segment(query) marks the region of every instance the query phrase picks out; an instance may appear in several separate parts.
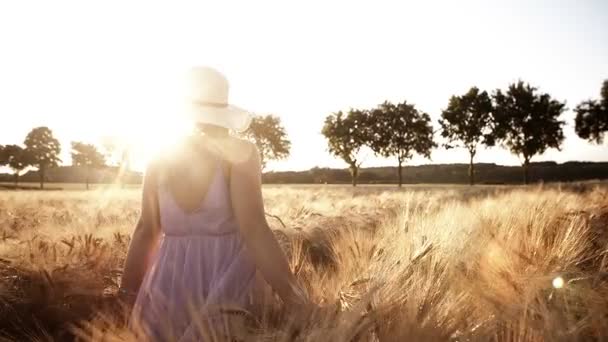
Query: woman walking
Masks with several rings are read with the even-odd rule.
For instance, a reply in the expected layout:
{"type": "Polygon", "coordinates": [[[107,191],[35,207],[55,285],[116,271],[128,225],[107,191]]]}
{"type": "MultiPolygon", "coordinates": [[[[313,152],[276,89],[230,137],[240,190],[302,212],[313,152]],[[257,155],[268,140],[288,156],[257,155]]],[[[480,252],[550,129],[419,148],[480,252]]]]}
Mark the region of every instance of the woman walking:
{"type": "Polygon", "coordinates": [[[251,119],[249,113],[228,104],[228,82],[222,74],[211,68],[197,67],[189,73],[189,92],[188,105],[195,127],[195,134],[189,137],[172,152],[161,157],[149,165],[144,178],[141,215],[130,244],[119,294],[125,298],[133,297],[135,301],[131,321],[141,328],[148,339],[156,341],[169,340],[187,341],[203,339],[199,330],[204,319],[214,332],[222,328],[213,309],[221,305],[236,305],[246,308],[257,270],[284,301],[291,304],[305,304],[308,300],[290,270],[286,258],[266,221],[261,190],[261,170],[259,154],[254,144],[229,135],[231,131],[245,131],[251,119]]]}

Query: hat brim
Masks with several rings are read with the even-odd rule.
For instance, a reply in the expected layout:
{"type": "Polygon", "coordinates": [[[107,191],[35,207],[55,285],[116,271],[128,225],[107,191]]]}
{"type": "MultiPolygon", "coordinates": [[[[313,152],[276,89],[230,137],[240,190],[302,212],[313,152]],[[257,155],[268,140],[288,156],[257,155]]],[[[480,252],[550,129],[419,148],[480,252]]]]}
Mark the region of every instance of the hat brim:
{"type": "Polygon", "coordinates": [[[190,108],[191,117],[196,123],[210,124],[222,127],[239,132],[243,132],[248,129],[252,119],[252,114],[249,112],[243,109],[233,105],[229,105],[220,107],[210,106],[198,105],[190,108]]]}

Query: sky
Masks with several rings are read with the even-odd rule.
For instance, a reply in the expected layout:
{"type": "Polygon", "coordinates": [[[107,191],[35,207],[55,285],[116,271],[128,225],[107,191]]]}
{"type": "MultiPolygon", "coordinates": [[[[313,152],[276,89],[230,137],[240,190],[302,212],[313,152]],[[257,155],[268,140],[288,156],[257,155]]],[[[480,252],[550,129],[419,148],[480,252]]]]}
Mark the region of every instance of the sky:
{"type": "MultiPolygon", "coordinates": [[[[173,105],[175,75],[193,65],[213,66],[227,75],[231,85],[230,102],[258,114],[279,115],[293,144],[290,158],[269,164],[268,170],[304,170],[313,167],[346,167],[343,162],[329,155],[321,130],[326,115],[351,108],[368,109],[386,100],[397,102],[405,100],[431,115],[435,125],[451,94],[463,94],[472,86],[491,91],[521,79],[567,103],[565,139],[562,151],[551,150],[532,160],[579,160],[608,161],[608,144],[596,146],[578,138],[574,133],[572,109],[581,101],[598,97],[602,81],[608,78],[608,1],[310,1],[196,1],[0,1],[0,144],[21,143],[31,128],[44,125],[50,127],[62,143],[64,162],[69,163],[70,140],[100,143],[105,137],[116,136],[138,143],[135,165],[140,165],[159,145],[174,138],[181,127],[173,105]]],[[[468,162],[466,150],[438,150],[433,151],[431,161],[416,156],[409,164],[468,162]]],[[[475,161],[517,165],[520,160],[501,147],[480,151],[475,161]]],[[[367,152],[363,166],[393,165],[396,160],[377,158],[367,152]]]]}

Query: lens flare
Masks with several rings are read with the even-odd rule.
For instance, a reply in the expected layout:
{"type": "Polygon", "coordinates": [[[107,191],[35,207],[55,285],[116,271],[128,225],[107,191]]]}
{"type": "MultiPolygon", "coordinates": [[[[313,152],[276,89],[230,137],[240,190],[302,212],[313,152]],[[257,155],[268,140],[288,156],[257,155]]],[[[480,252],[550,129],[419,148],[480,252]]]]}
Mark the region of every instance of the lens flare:
{"type": "Polygon", "coordinates": [[[561,276],[557,276],[559,277],[554,278],[552,282],[552,284],[554,288],[559,289],[563,288],[564,284],[565,284],[564,280],[561,276]]]}

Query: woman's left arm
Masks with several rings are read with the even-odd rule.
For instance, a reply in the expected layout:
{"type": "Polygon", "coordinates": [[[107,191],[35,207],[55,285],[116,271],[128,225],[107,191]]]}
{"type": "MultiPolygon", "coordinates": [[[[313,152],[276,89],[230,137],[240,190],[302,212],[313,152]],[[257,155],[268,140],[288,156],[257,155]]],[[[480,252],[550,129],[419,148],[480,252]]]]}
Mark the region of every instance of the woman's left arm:
{"type": "Polygon", "coordinates": [[[142,206],[141,215],[134,231],[128,251],[121,283],[120,294],[134,296],[138,291],[149,265],[151,257],[157,244],[160,230],[160,225],[157,186],[157,175],[156,168],[150,165],[146,171],[143,184],[142,197],[142,206]]]}

